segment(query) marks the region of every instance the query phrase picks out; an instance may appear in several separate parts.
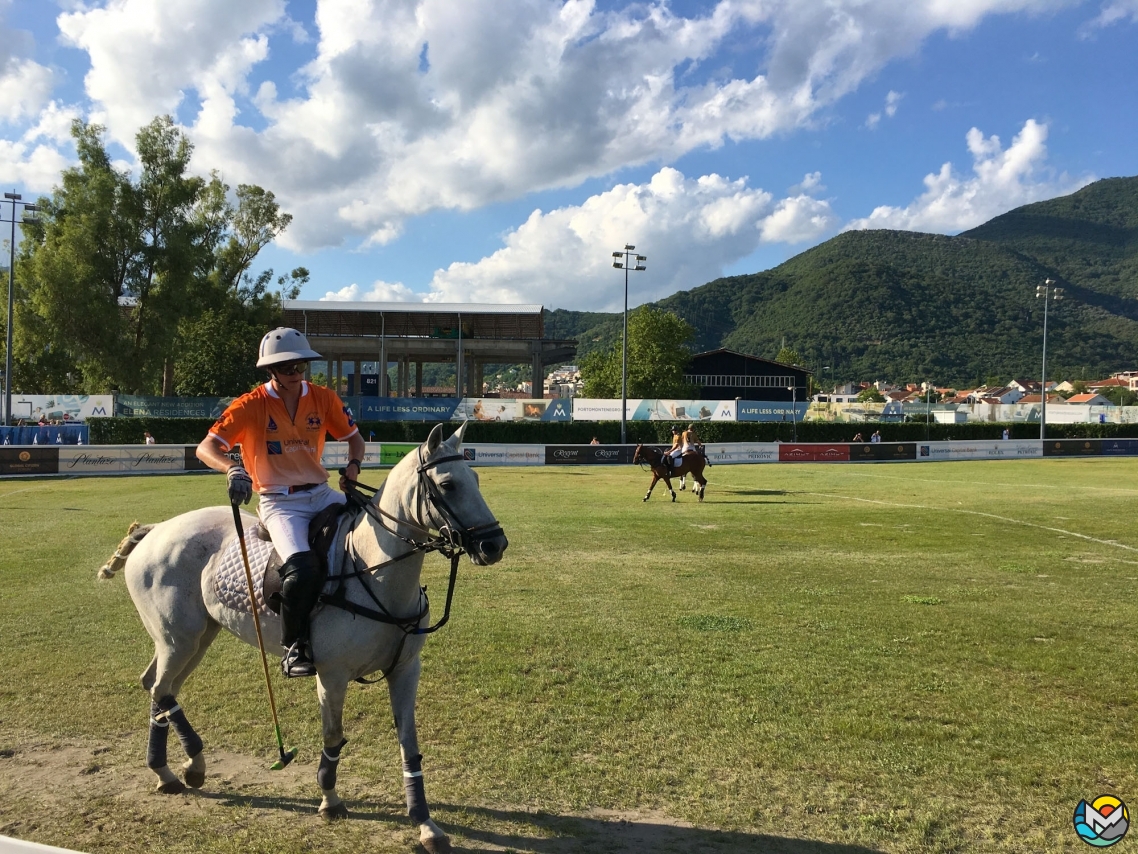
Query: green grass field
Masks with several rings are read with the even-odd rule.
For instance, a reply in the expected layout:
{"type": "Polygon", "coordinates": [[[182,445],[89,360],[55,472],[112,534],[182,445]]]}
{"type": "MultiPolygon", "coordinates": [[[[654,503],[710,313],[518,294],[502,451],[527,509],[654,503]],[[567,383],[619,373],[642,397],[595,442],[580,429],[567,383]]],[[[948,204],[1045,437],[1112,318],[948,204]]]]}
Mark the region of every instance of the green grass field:
{"type": "MultiPolygon", "coordinates": [[[[949,852],[1084,851],[1070,820],[1077,801],[1109,792],[1138,805],[1134,677],[1138,535],[1131,528],[1138,460],[1052,459],[1007,462],[713,467],[705,504],[683,492],[675,505],[661,491],[644,505],[646,478],[637,468],[481,469],[483,491],[511,540],[504,562],[486,570],[463,563],[451,623],[427,643],[418,712],[428,797],[458,850],[558,852],[628,851],[949,852]]],[[[301,747],[300,759],[282,773],[267,770],[276,752],[257,652],[223,636],[179,697],[213,761],[202,794],[160,797],[145,766],[147,698],[136,682],[152,651],[121,579],[100,583],[94,576],[134,519],[154,522],[225,498],[222,477],[206,476],[0,481],[0,834],[93,851],[210,852],[411,851],[417,838],[404,817],[398,750],[383,685],[351,689],[344,720],[349,739],[338,787],[354,818],[328,826],[315,817],[319,726],[313,681],[275,682],[286,740],[301,747]]],[[[447,566],[429,557],[427,579],[440,613],[447,566]]]]}

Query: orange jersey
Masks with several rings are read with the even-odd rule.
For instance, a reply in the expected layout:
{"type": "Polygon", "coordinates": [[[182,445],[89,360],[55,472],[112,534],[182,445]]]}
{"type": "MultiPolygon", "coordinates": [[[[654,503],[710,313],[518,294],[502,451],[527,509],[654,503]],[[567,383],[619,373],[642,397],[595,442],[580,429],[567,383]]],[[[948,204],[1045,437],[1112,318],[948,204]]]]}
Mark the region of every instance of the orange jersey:
{"type": "Polygon", "coordinates": [[[240,444],[243,462],[258,493],[281,491],[285,487],[326,482],[328,475],[320,462],[327,432],[340,442],[359,432],[349,410],[332,389],[304,382],[294,420],[290,419],[282,398],[267,383],[233,401],[209,430],[210,434],[216,436],[228,449],[240,444]]]}

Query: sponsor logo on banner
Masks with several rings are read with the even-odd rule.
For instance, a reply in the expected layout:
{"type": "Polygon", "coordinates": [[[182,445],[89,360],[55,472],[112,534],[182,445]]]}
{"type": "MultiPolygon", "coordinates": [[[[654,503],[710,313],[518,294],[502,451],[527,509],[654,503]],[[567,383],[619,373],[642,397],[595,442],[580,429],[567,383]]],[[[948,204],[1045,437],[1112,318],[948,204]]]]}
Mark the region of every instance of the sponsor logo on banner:
{"type": "Polygon", "coordinates": [[[630,464],[634,448],[629,446],[584,445],[586,446],[546,446],[545,453],[545,464],[550,465],[586,465],[609,464],[630,464]]]}
{"type": "Polygon", "coordinates": [[[397,463],[408,454],[416,450],[420,445],[412,443],[381,443],[381,448],[379,458],[379,463],[384,466],[393,465],[397,463]]]}
{"type": "Polygon", "coordinates": [[[788,444],[779,445],[779,460],[787,462],[813,462],[817,461],[828,462],[839,462],[850,461],[850,446],[833,444],[788,444]]]}
{"type": "Polygon", "coordinates": [[[1101,441],[1101,453],[1104,455],[1117,456],[1138,455],[1138,440],[1129,439],[1113,439],[1101,441]]]}
{"type": "Polygon", "coordinates": [[[405,398],[361,397],[359,409],[360,414],[358,420],[411,421],[448,421],[461,402],[459,398],[405,398]]]}
{"type": "Polygon", "coordinates": [[[1101,442],[1097,440],[1073,439],[1066,440],[1048,440],[1043,443],[1043,456],[1088,456],[1101,454],[1101,442]]]}
{"type": "Polygon", "coordinates": [[[629,420],[644,421],[718,421],[723,420],[734,421],[736,404],[734,400],[725,401],[713,400],[644,399],[639,401],[631,415],[629,420]]]}
{"type": "MultiPolygon", "coordinates": [[[[572,416],[574,421],[621,421],[621,400],[578,398],[573,398],[572,407],[572,416]]],[[[628,399],[626,412],[630,414],[634,412],[641,402],[641,399],[628,399]]]]}
{"type": "Polygon", "coordinates": [[[917,459],[917,448],[916,443],[897,443],[883,442],[881,443],[857,443],[848,445],[849,451],[849,460],[854,461],[886,461],[893,460],[900,461],[917,459]]]}
{"type": "Polygon", "coordinates": [[[803,420],[809,406],[809,402],[799,402],[795,403],[778,401],[754,401],[738,400],[736,421],[757,421],[761,422],[803,420]]]}
{"type": "Polygon", "coordinates": [[[59,472],[59,455],[60,449],[56,447],[44,448],[26,448],[0,447],[0,474],[14,475],[31,474],[54,474],[59,472]]]}

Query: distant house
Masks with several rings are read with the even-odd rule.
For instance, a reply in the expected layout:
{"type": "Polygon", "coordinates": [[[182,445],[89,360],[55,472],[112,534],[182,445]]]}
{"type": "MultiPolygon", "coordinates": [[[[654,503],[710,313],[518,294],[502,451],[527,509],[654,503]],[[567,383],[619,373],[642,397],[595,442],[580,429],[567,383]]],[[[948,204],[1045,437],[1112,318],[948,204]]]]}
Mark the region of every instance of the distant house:
{"type": "Polygon", "coordinates": [[[1095,392],[1114,388],[1127,389],[1131,387],[1128,379],[1117,377],[1112,377],[1108,379],[1091,382],[1085,384],[1088,391],[1095,392]]]}
{"type": "MultiPolygon", "coordinates": [[[[1027,404],[1041,404],[1041,395],[1037,394],[1026,395],[1018,400],[1017,403],[1022,405],[1027,404]]],[[[1053,395],[1049,394],[1046,401],[1047,405],[1064,405],[1068,404],[1068,400],[1059,395],[1053,395]]]]}
{"type": "Polygon", "coordinates": [[[1066,400],[1067,404],[1076,404],[1096,406],[1113,406],[1114,404],[1108,399],[1097,393],[1085,393],[1074,395],[1066,400]]]}

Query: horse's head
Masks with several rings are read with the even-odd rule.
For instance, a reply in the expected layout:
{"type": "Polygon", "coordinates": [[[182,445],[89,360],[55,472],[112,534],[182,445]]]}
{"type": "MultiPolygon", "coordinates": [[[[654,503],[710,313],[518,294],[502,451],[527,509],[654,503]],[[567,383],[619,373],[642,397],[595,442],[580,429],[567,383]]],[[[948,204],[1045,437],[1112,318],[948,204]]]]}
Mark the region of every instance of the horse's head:
{"type": "Polygon", "coordinates": [[[632,460],[633,464],[642,464],[654,465],[659,462],[662,456],[662,452],[659,448],[651,446],[646,447],[641,443],[636,446],[632,460]]]}
{"type": "Polygon", "coordinates": [[[499,561],[508,545],[506,536],[481,495],[478,475],[464,460],[460,445],[467,425],[465,421],[449,439],[442,440],[442,424],[437,425],[416,453],[408,454],[390,474],[387,484],[400,494],[400,504],[413,518],[414,523],[450,536],[465,549],[475,564],[485,566],[499,561]]]}
{"type": "Polygon", "coordinates": [[[641,460],[643,449],[642,443],[638,443],[634,450],[632,461],[633,464],[638,464],[641,460]]]}

